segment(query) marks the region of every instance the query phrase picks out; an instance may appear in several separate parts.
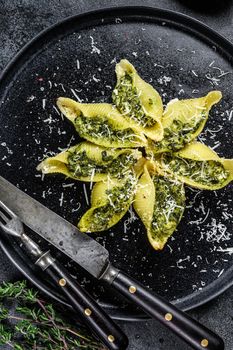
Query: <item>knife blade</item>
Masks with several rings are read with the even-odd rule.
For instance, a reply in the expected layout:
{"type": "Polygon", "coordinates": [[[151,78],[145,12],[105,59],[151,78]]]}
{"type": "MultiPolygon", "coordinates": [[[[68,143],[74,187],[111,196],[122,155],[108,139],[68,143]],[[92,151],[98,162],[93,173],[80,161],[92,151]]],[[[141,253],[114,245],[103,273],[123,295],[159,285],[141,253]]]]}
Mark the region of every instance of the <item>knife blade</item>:
{"type": "Polygon", "coordinates": [[[124,296],[133,302],[151,316],[159,321],[164,325],[189,344],[193,349],[200,350],[206,349],[211,350],[224,350],[224,342],[219,336],[189,316],[161,297],[157,295],[128,275],[114,267],[109,261],[109,255],[107,250],[97,242],[85,234],[80,232],[76,227],[35,200],[0,176],[0,199],[13,210],[27,226],[44,238],[80,265],[96,278],[104,281],[120,292],[124,296]],[[58,244],[63,240],[63,246],[58,244]]]}
{"type": "Polygon", "coordinates": [[[0,176],[0,192],[1,200],[15,212],[27,226],[68,256],[96,278],[99,278],[107,267],[109,263],[109,253],[104,247],[86,234],[81,232],[73,225],[25,193],[0,176]]]}

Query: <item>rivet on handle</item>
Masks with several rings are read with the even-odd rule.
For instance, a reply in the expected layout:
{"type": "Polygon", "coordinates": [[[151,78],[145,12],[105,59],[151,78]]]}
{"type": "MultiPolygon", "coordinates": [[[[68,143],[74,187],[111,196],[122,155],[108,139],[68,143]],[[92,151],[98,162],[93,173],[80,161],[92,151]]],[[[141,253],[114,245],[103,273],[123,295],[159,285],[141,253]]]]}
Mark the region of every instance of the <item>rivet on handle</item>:
{"type": "Polygon", "coordinates": [[[59,285],[63,287],[66,285],[66,280],[63,278],[62,277],[59,281],[59,285]]]}
{"type": "Polygon", "coordinates": [[[92,313],[92,311],[88,308],[87,307],[84,311],[85,315],[89,317],[92,313]]]}
{"type": "Polygon", "coordinates": [[[208,347],[209,343],[210,342],[206,339],[203,339],[201,342],[201,346],[204,348],[208,347]]]}
{"type": "Polygon", "coordinates": [[[115,341],[115,337],[113,335],[109,335],[108,338],[109,342],[113,343],[115,341]]]}
{"type": "Polygon", "coordinates": [[[167,313],[165,316],[165,320],[167,321],[171,321],[173,319],[173,315],[171,313],[167,313]]]}
{"type": "Polygon", "coordinates": [[[132,294],[134,294],[136,291],[137,290],[135,286],[133,286],[133,285],[129,287],[129,292],[132,294]]]}

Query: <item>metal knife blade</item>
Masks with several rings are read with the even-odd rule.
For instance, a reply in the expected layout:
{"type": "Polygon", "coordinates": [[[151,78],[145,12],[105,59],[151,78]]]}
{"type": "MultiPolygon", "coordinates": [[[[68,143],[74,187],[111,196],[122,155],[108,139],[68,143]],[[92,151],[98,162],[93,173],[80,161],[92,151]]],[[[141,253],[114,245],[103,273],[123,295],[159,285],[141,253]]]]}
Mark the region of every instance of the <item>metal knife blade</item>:
{"type": "Polygon", "coordinates": [[[68,256],[95,277],[99,278],[109,265],[109,253],[104,247],[86,234],[81,232],[73,225],[22,191],[5,179],[0,176],[0,199],[13,211],[14,211],[27,226],[68,256]],[[62,242],[62,245],[58,244],[62,242]]]}

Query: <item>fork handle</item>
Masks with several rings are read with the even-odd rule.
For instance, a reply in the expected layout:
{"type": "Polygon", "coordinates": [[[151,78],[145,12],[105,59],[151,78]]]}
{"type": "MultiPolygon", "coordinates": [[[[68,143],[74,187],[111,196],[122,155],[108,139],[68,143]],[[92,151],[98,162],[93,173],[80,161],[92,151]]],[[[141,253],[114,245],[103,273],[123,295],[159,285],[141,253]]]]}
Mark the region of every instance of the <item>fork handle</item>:
{"type": "Polygon", "coordinates": [[[105,312],[95,301],[88,292],[83,289],[80,284],[73,279],[65,268],[52,257],[49,251],[45,252],[42,251],[37,243],[33,241],[30,237],[23,233],[21,239],[25,246],[29,255],[34,259],[35,265],[39,266],[43,271],[47,273],[50,277],[62,291],[73,307],[78,313],[83,320],[92,330],[103,343],[107,346],[109,350],[126,350],[128,343],[128,339],[124,333],[121,330],[105,312]]]}
{"type": "Polygon", "coordinates": [[[75,310],[80,316],[87,326],[89,326],[99,339],[106,345],[109,350],[125,350],[128,345],[128,339],[124,333],[121,330],[105,312],[94,300],[84,288],[70,276],[69,272],[59,263],[52,258],[49,252],[45,252],[36,262],[36,265],[39,265],[56,284],[61,290],[75,310]]]}

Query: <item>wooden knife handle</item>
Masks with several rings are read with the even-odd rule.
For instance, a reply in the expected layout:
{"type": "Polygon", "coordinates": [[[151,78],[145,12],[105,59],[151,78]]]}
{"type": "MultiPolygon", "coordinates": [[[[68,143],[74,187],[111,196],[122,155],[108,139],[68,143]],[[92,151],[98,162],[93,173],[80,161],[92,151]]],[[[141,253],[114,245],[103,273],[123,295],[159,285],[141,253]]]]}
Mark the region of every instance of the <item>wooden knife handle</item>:
{"type": "Polygon", "coordinates": [[[41,267],[43,266],[43,260],[45,263],[43,269],[62,291],[67,299],[84,322],[102,342],[106,345],[109,350],[125,350],[128,345],[128,339],[118,326],[113,321],[97,303],[84,288],[83,288],[72,278],[67,270],[59,263],[53,260],[49,252],[47,252],[35,263],[41,267]]]}
{"type": "Polygon", "coordinates": [[[176,307],[164,299],[157,295],[123,272],[118,270],[111,266],[109,268],[102,277],[102,278],[118,290],[123,295],[142,309],[149,315],[156,319],[171,330],[178,336],[188,343],[193,349],[200,350],[224,350],[224,342],[220,337],[185,313],[176,308],[176,307]]]}

